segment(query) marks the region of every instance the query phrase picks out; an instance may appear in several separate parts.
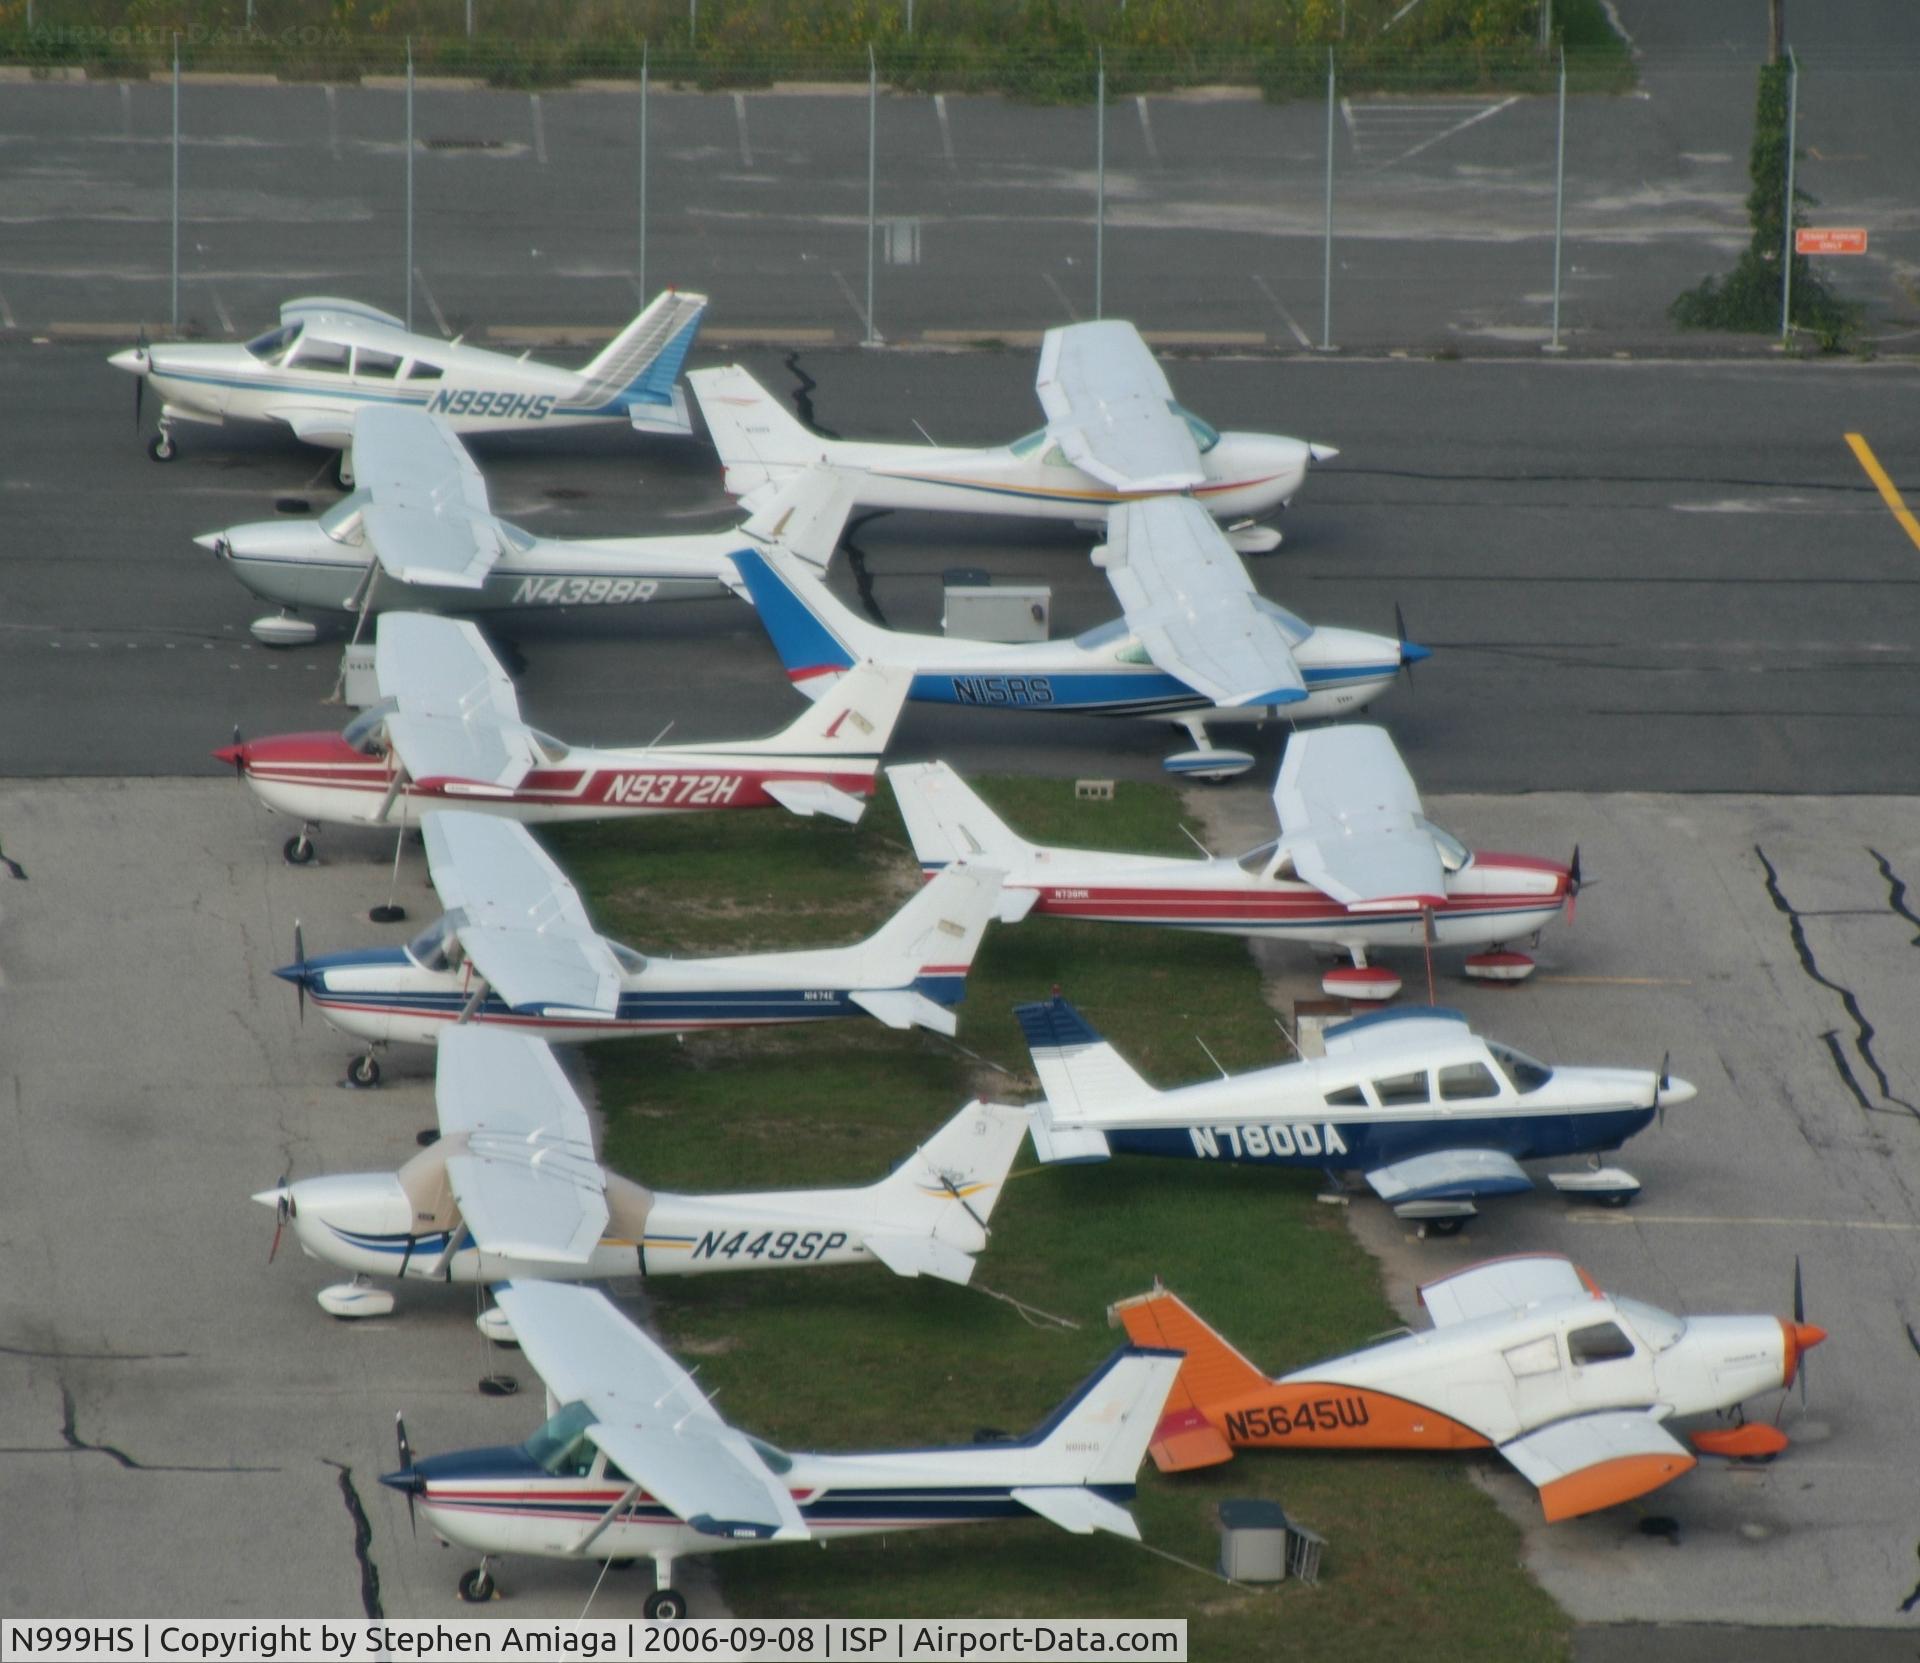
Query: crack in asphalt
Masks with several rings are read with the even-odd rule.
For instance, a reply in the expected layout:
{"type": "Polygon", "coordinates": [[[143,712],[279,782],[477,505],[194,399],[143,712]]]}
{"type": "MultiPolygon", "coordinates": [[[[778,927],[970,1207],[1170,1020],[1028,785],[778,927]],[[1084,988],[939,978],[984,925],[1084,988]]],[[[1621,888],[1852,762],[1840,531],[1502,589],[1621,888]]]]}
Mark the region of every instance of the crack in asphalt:
{"type": "Polygon", "coordinates": [[[372,1527],[353,1481],[353,1469],[346,1464],[322,1458],[323,1464],[334,1468],[338,1476],[338,1484],[354,1529],[354,1555],[359,1566],[363,1612],[367,1620],[381,1620],[384,1616],[380,1593],[380,1573],[371,1557],[372,1527]]]}
{"type": "Polygon", "coordinates": [[[47,1349],[0,1344],[0,1355],[66,1361],[88,1361],[141,1362],[185,1359],[192,1354],[182,1351],[151,1353],[89,1352],[55,1349],[47,1349]]]}
{"type": "MultiPolygon", "coordinates": [[[[1854,1024],[1854,1049],[1876,1081],[1882,1098],[1918,1119],[1920,1108],[1893,1093],[1889,1077],[1872,1049],[1876,1031],[1852,990],[1823,973],[1807,940],[1801,915],[1784,896],[1777,871],[1757,843],[1753,850],[1764,870],[1767,892],[1777,911],[1787,918],[1796,955],[1809,978],[1837,995],[1854,1024]]],[[[1837,1030],[1829,1030],[1821,1036],[1845,1085],[1867,1112],[1887,1112],[1870,1103],[1846,1058],[1837,1030]]]]}
{"type": "Polygon", "coordinates": [[[812,431],[830,439],[840,439],[841,435],[819,423],[815,415],[812,396],[818,386],[817,381],[801,367],[799,351],[787,353],[784,364],[797,382],[791,396],[799,419],[812,431]]]}
{"type": "MultiPolygon", "coordinates": [[[[1868,851],[1889,886],[1888,905],[1894,912],[1916,926],[1920,926],[1920,917],[1907,902],[1908,885],[1893,869],[1889,860],[1877,850],[1869,847],[1868,851]]],[[[1920,946],[1920,934],[1913,938],[1913,945],[1920,946]]]]}
{"type": "Polygon", "coordinates": [[[843,531],[840,546],[845,551],[849,568],[854,578],[858,597],[864,609],[874,622],[882,628],[890,627],[874,593],[873,577],[866,563],[866,552],[852,541],[854,533],[889,511],[882,509],[865,514],[849,522],[843,531]]]}
{"type": "MultiPolygon", "coordinates": [[[[127,1471],[222,1474],[279,1472],[280,1468],[237,1465],[206,1466],[182,1464],[150,1464],[139,1461],[113,1445],[93,1442],[81,1438],[77,1430],[77,1412],[72,1390],[64,1386],[61,1391],[62,1409],[61,1433],[66,1450],[84,1453],[98,1453],[108,1456],[127,1471]]],[[[19,1453],[40,1453],[49,1451],[30,1450],[19,1453]]]]}

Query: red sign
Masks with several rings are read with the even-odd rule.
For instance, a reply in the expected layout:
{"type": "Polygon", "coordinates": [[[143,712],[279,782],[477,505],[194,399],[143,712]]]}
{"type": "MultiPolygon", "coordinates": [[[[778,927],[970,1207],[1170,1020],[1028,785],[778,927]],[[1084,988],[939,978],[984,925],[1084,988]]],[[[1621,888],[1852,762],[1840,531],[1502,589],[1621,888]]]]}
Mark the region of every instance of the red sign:
{"type": "Polygon", "coordinates": [[[1796,252],[1803,255],[1855,255],[1867,253],[1868,232],[1865,228],[1849,229],[1825,228],[1797,228],[1795,241],[1796,252]]]}

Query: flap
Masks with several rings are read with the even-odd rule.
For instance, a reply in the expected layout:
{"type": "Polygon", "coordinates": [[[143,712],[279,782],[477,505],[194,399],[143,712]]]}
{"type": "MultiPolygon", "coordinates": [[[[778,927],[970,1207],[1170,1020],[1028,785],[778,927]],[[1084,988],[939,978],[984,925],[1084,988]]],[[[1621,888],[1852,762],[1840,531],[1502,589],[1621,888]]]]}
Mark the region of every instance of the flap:
{"type": "Polygon", "coordinates": [[[274,418],[283,421],[302,442],[342,450],[352,441],[352,409],[335,408],[312,410],[277,407],[270,413],[274,418]]]}
{"type": "Polygon", "coordinates": [[[1086,1127],[1063,1127],[1055,1124],[1048,1105],[1042,1103],[1031,1119],[1030,1132],[1037,1157],[1044,1163],[1087,1163],[1105,1160],[1111,1157],[1110,1143],[1102,1130],[1086,1127]]]}
{"type": "Polygon", "coordinates": [[[930,1276],[963,1285],[970,1281],[975,1265],[974,1257],[928,1235],[889,1234],[883,1233],[866,1233],[862,1239],[869,1252],[896,1274],[905,1277],[930,1276]]]}
{"type": "Polygon", "coordinates": [[[1308,694],[1292,648],[1307,630],[1282,609],[1263,604],[1241,561],[1204,507],[1190,497],[1160,497],[1116,507],[1109,514],[1108,540],[1097,562],[1103,565],[1130,627],[1156,666],[1221,706],[1284,704],[1303,701],[1308,694]]]}
{"type": "Polygon", "coordinates": [[[1206,477],[1191,429],[1172,407],[1171,386],[1132,323],[1119,320],[1107,320],[1049,329],[1044,339],[1036,387],[1051,433],[1073,464],[1116,489],[1141,492],[1176,492],[1204,482],[1206,477]]]}
{"type": "Polygon", "coordinates": [[[1513,1255],[1484,1262],[1426,1284],[1418,1291],[1437,1328],[1490,1315],[1515,1315],[1545,1302],[1593,1295],[1596,1291],[1569,1259],[1561,1254],[1513,1255]]]}
{"type": "Polygon", "coordinates": [[[463,445],[449,427],[416,407],[377,405],[360,409],[352,423],[352,460],[356,487],[372,497],[363,515],[364,530],[384,570],[398,582],[477,591],[502,553],[503,544],[493,520],[484,481],[463,445]]]}
{"type": "Polygon", "coordinates": [[[541,760],[520,714],[513,685],[473,624],[419,613],[391,612],[378,617],[375,656],[376,680],[382,697],[397,701],[386,723],[389,742],[414,781],[465,781],[509,790],[520,783],[541,760]]]}
{"type": "Polygon", "coordinates": [[[1273,795],[1281,833],[1299,876],[1335,899],[1359,908],[1437,906],[1446,899],[1445,874],[1435,840],[1424,819],[1417,789],[1384,728],[1338,725],[1291,735],[1273,795]]]}
{"type": "Polygon", "coordinates": [[[1530,1178],[1513,1157],[1499,1150],[1464,1149],[1435,1151],[1368,1172],[1365,1179],[1381,1199],[1392,1204],[1431,1200],[1464,1199],[1524,1192],[1534,1187],[1530,1178]]]}
{"type": "Polygon", "coordinates": [[[786,809],[802,817],[824,814],[854,825],[862,818],[866,805],[863,800],[823,781],[793,780],[770,780],[761,782],[763,791],[786,809]]]}
{"type": "Polygon", "coordinates": [[[1696,1458],[1647,1412],[1609,1411],[1556,1422],[1500,1446],[1501,1453],[1538,1489],[1546,1521],[1556,1522],[1643,1496],[1696,1466],[1696,1458]]]}
{"type": "Polygon", "coordinates": [[[1127,1510],[1086,1488],[1076,1487],[1016,1487],[1011,1492],[1011,1499],[1073,1534],[1091,1534],[1097,1531],[1105,1531],[1134,1540],[1140,1540],[1140,1529],[1127,1510]]]}
{"type": "Polygon", "coordinates": [[[903,1030],[916,1026],[925,1027],[950,1037],[957,1033],[957,1018],[951,1010],[916,992],[899,989],[869,990],[855,989],[848,993],[850,1000],[889,1027],[903,1030]]]}

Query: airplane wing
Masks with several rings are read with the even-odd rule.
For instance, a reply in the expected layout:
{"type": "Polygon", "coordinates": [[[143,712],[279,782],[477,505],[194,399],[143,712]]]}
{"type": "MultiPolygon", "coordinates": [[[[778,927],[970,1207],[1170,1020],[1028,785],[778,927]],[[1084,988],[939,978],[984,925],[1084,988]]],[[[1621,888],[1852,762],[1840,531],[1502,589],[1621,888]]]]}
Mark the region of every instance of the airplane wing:
{"type": "Polygon", "coordinates": [[[1649,1413],[1628,1410],[1594,1413],[1552,1423],[1500,1446],[1500,1453],[1538,1489],[1546,1521],[1554,1522],[1628,1501],[1660,1487],[1692,1469],[1698,1460],[1649,1413]]]}
{"type": "Polygon", "coordinates": [[[586,1110],[545,1043],[525,1035],[463,1024],[442,1035],[436,1060],[436,1100],[442,1137],[465,1139],[464,1148],[447,1159],[448,1180],[467,1226],[482,1251],[520,1259],[569,1264],[586,1264],[608,1223],[603,1171],[594,1157],[591,1127],[586,1110]]]}
{"type": "Polygon", "coordinates": [[[1597,1294],[1597,1290],[1565,1255],[1531,1254],[1510,1256],[1486,1261],[1421,1286],[1418,1292],[1438,1328],[1490,1315],[1515,1314],[1546,1301],[1597,1294]]]}
{"type": "Polygon", "coordinates": [[[504,548],[491,513],[485,485],[469,454],[451,429],[418,408],[379,405],[360,410],[353,420],[352,459],[356,487],[371,494],[361,522],[383,570],[400,583],[435,588],[479,590],[504,548]]]}
{"type": "Polygon", "coordinates": [[[507,795],[540,761],[520,714],[513,685],[472,623],[397,611],[379,616],[374,668],[380,694],[397,702],[386,723],[389,740],[414,781],[449,780],[464,782],[475,795],[507,795]]]}
{"type": "Polygon", "coordinates": [[[593,1289],[546,1283],[503,1285],[496,1294],[522,1349],[557,1403],[584,1402],[596,1417],[586,1435],[632,1479],[699,1532],[724,1537],[800,1539],[811,1534],[785,1485],[775,1476],[749,1439],[723,1422],[692,1379],[672,1358],[593,1289]]]}
{"type": "Polygon", "coordinates": [[[1429,1200],[1467,1200],[1487,1196],[1525,1192],[1533,1188],[1532,1180],[1513,1158],[1504,1152],[1480,1149],[1439,1150],[1366,1172],[1366,1180],[1380,1198],[1394,1206],[1429,1200]]]}
{"type": "Polygon", "coordinates": [[[1440,904],[1445,898],[1445,874],[1434,838],[1425,825],[1417,789],[1386,732],[1376,727],[1338,726],[1291,735],[1273,795],[1283,840],[1289,845],[1299,877],[1355,910],[1395,910],[1440,904]]]}
{"type": "Polygon", "coordinates": [[[1036,386],[1050,429],[1070,461],[1095,478],[1120,490],[1143,493],[1178,492],[1206,481],[1192,429],[1172,407],[1172,392],[1165,376],[1131,322],[1108,320],[1054,328],[1045,335],[1036,386]]]}
{"type": "Polygon", "coordinates": [[[1282,616],[1264,606],[1244,566],[1207,511],[1190,497],[1163,496],[1116,506],[1109,513],[1107,541],[1095,559],[1105,570],[1129,624],[1156,665],[1221,706],[1294,703],[1306,699],[1306,689],[1282,616]]]}
{"type": "Polygon", "coordinates": [[[594,930],[576,890],[521,824],[491,814],[439,810],[423,815],[421,824],[433,883],[448,911],[463,914],[456,933],[477,970],[513,1009],[548,1015],[563,1014],[610,1019],[617,1014],[623,971],[607,942],[594,930]]]}

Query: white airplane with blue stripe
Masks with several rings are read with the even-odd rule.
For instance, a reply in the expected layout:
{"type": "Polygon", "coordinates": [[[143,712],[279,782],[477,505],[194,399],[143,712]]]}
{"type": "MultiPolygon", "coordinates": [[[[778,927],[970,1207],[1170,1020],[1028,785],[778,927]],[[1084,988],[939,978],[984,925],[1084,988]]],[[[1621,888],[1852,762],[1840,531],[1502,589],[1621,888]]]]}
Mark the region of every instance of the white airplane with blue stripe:
{"type": "Polygon", "coordinates": [[[1626,1205],[1641,1189],[1632,1173],[1598,1163],[1674,1105],[1692,1100],[1696,1088],[1666,1071],[1545,1065],[1511,1047],[1477,1036],[1459,1011],[1435,1007],[1375,1012],[1326,1029],[1322,1056],[1165,1090],[1149,1085],[1066,999],[1016,1007],[1047,1100],[1034,1108],[1032,1139],[1043,1162],[1090,1162],[1122,1154],[1364,1175],[1365,1184],[1400,1215],[1439,1235],[1457,1232],[1485,1198],[1530,1191],[1535,1183],[1521,1163],[1590,1156],[1591,1165],[1545,1174],[1555,1191],[1612,1205],[1626,1205]]]}
{"type": "MultiPolygon", "coordinates": [[[[649,1189],[599,1165],[587,1109],[543,1040],[471,1022],[444,1035],[435,1056],[439,1136],[395,1173],[344,1174],[288,1181],[253,1198],[278,1213],[274,1247],[287,1226],[307,1256],[351,1271],[355,1280],[320,1290],[317,1302],[334,1317],[388,1315],[396,1296],[375,1279],[488,1285],[508,1279],[585,1280],[875,1263],[905,1277],[927,1275],[965,1285],[988,1242],[988,1222],[1028,1123],[1025,1109],[971,1101],[885,1178],[863,1187],[691,1196],[649,1189]]],[[[493,1338],[512,1338],[491,1311],[477,1320],[493,1338]]]]}
{"type": "Polygon", "coordinates": [[[847,947],[694,959],[647,957],[595,933],[575,888],[519,822],[463,811],[435,811],[420,819],[432,880],[447,911],[405,946],[366,948],[308,959],[296,927],[296,962],[273,973],[299,988],[331,1025],[370,1044],[349,1072],[353,1084],[373,1086],[381,1074],[375,1051],[394,1042],[433,1046],[458,1024],[498,1025],[556,1043],[869,1016],[901,1031],[915,1026],[952,1036],[969,969],[998,904],[1000,872],[983,864],[960,864],[923,888],[867,940],[847,947]]]}
{"type": "Polygon", "coordinates": [[[179,422],[219,426],[230,420],[278,423],[306,443],[340,451],[339,483],[351,486],[354,414],[369,407],[408,407],[434,415],[460,433],[544,431],[613,423],[647,432],[685,435],[691,430],[684,393],[677,383],[707,306],[706,296],[669,290],[660,295],[579,372],[411,331],[401,318],[359,302],[331,297],[304,297],[283,304],[277,327],[243,344],[182,342],[143,344],[112,355],[111,364],[137,376],[136,423],[148,384],[162,399],[158,431],[147,448],[154,461],[171,461],[179,452],[173,430],[179,422]]]}
{"type": "MultiPolygon", "coordinates": [[[[1163,497],[1114,509],[1105,543],[1093,553],[1115,584],[1126,616],[1063,641],[1007,644],[889,631],[858,615],[801,559],[776,540],[735,554],[732,561],[795,687],[817,699],[859,661],[897,666],[912,672],[909,700],[973,708],[1147,718],[1184,727],[1195,747],[1166,758],[1164,766],[1177,775],[1225,780],[1254,766],[1252,753],[1213,745],[1210,725],[1312,721],[1357,713],[1393,685],[1402,668],[1430,656],[1429,649],[1404,640],[1339,628],[1316,628],[1254,591],[1239,560],[1203,510],[1187,498],[1163,497]]],[[[833,490],[832,476],[821,474],[820,492],[833,490]]],[[[831,511],[813,518],[831,524],[831,511]]]]}
{"type": "Polygon", "coordinates": [[[818,1541],[971,1522],[1040,1517],[1078,1536],[1103,1531],[1138,1541],[1140,1530],[1129,1512],[1138,1470],[1182,1361],[1180,1351],[1122,1345],[1033,1431],[1022,1438],[856,1454],[789,1453],[728,1425],[690,1375],[596,1290],[544,1283],[503,1286],[497,1299],[529,1362],[542,1377],[552,1414],[524,1443],[415,1459],[403,1422],[397,1423],[400,1467],[379,1481],[404,1495],[440,1542],[477,1550],[483,1559],[458,1582],[462,1598],[476,1603],[495,1597],[494,1559],[517,1555],[598,1563],[645,1558],[654,1564],[655,1588],[643,1606],[648,1618],[683,1618],[688,1602],[672,1583],[673,1565],[684,1557],[782,1542],[818,1541]]]}
{"type": "Polygon", "coordinates": [[[812,432],[739,365],[695,371],[687,377],[725,467],[727,491],[751,499],[785,477],[823,463],[857,470],[856,502],[863,507],[1065,519],[1098,527],[1114,505],[1167,494],[1190,494],[1227,526],[1234,547],[1242,553],[1265,553],[1279,546],[1281,533],[1256,521],[1292,501],[1312,463],[1338,455],[1332,447],[1274,434],[1220,431],[1175,402],[1166,376],[1132,323],[1109,319],[1054,328],[1045,334],[1035,387],[1048,425],[1008,445],[968,448],[839,440],[812,432]]]}

